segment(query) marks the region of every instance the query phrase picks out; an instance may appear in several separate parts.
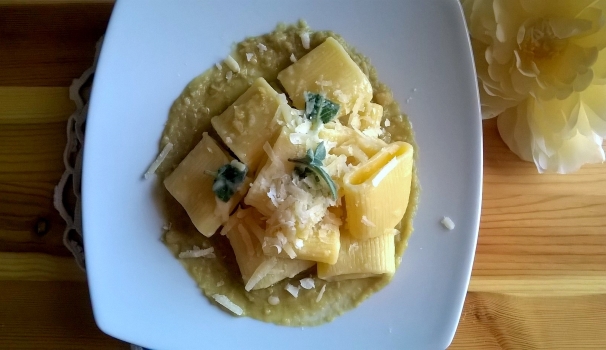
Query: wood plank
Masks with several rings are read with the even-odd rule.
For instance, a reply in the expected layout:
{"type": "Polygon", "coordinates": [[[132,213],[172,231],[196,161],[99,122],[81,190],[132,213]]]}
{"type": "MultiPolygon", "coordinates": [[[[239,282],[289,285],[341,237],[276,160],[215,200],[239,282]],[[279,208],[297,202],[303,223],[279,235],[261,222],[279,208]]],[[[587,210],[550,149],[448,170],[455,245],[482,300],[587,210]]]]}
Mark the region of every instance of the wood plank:
{"type": "MultiPolygon", "coordinates": [[[[606,335],[603,331],[606,320],[606,296],[536,298],[505,296],[489,293],[468,293],[462,316],[451,349],[595,349],[606,348],[606,335]]],[[[0,281],[0,348],[23,349],[127,349],[129,345],[102,334],[94,324],[86,284],[76,282],[34,282],[0,281]]]]}
{"type": "Polygon", "coordinates": [[[79,282],[34,282],[0,281],[0,349],[67,349],[129,349],[129,345],[103,334],[97,327],[94,321],[86,284],[79,282]]]}
{"type": "MultiPolygon", "coordinates": [[[[534,164],[520,160],[514,153],[510,151],[499,135],[496,118],[483,121],[484,181],[484,196],[490,196],[538,194],[551,194],[561,196],[567,195],[576,196],[586,195],[591,196],[606,196],[606,164],[595,164],[585,165],[579,172],[564,175],[556,174],[538,174],[534,164]]],[[[602,146],[606,151],[606,142],[602,146]]]]}
{"type": "Polygon", "coordinates": [[[606,164],[588,165],[575,174],[559,175],[538,174],[533,164],[522,161],[509,150],[499,137],[495,120],[484,121],[484,190],[480,231],[470,287],[470,291],[490,291],[523,295],[569,295],[606,293],[606,206],[606,164]]]}
{"type": "Polygon", "coordinates": [[[0,87],[0,182],[15,182],[32,181],[57,183],[64,169],[62,158],[63,150],[66,143],[66,121],[73,111],[75,107],[69,100],[67,88],[11,87],[0,87]]]}
{"type": "Polygon", "coordinates": [[[53,191],[56,184],[49,182],[22,182],[16,183],[0,182],[0,252],[33,252],[44,253],[57,256],[71,256],[70,252],[63,246],[63,234],[65,227],[65,223],[53,206],[53,191]],[[40,225],[46,225],[46,227],[37,227],[40,225]]]}
{"type": "Polygon", "coordinates": [[[83,71],[91,65],[95,51],[95,44],[104,33],[113,7],[112,2],[61,2],[57,1],[47,2],[35,1],[29,4],[1,1],[0,6],[0,64],[0,86],[69,86],[74,78],[80,76],[83,71]]]}
{"type": "Polygon", "coordinates": [[[458,329],[450,349],[602,349],[606,348],[606,294],[580,297],[528,297],[510,296],[491,293],[468,293],[458,329]]]}
{"type": "Polygon", "coordinates": [[[0,86],[0,125],[7,124],[20,124],[47,123],[64,122],[75,109],[75,104],[69,99],[69,88],[65,87],[12,87],[0,86]]]}
{"type": "Polygon", "coordinates": [[[478,276],[471,279],[468,292],[488,292],[499,293],[505,295],[543,297],[596,295],[598,293],[606,293],[606,280],[602,272],[593,276],[589,275],[541,276],[532,275],[524,276],[517,275],[509,276],[478,276]]]}
{"type": "Polygon", "coordinates": [[[14,253],[0,252],[0,281],[86,281],[86,275],[76,264],[72,257],[58,257],[40,253],[14,253]]]}

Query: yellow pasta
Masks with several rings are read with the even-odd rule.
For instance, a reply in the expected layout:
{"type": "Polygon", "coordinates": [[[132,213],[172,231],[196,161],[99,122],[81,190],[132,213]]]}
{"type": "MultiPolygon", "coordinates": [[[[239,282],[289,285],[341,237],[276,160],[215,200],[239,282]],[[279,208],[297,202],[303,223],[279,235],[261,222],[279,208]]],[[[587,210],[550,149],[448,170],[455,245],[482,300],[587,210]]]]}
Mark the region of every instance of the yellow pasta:
{"type": "Polygon", "coordinates": [[[325,41],[296,62],[279,73],[278,77],[296,108],[301,109],[305,108],[304,92],[325,93],[328,99],[340,104],[341,108],[339,116],[361,109],[364,103],[370,102],[373,96],[372,87],[368,79],[336,39],[329,37],[325,41]]]}
{"type": "Polygon", "coordinates": [[[276,118],[278,115],[277,110],[281,103],[286,103],[274,89],[262,78],[258,78],[247,91],[243,94],[228,108],[220,115],[212,118],[211,123],[223,141],[239,159],[242,162],[248,166],[250,172],[255,172],[263,156],[263,143],[272,142],[279,128],[276,118]]]}
{"type": "MultiPolygon", "coordinates": [[[[277,256],[285,258],[289,258],[293,252],[297,259],[309,260],[317,262],[323,262],[329,264],[333,264],[337,262],[340,246],[340,236],[338,227],[331,227],[327,229],[315,229],[309,228],[299,229],[297,233],[297,237],[302,237],[294,240],[289,240],[284,243],[280,250],[271,244],[272,240],[265,240],[263,250],[266,255],[277,256]],[[300,247],[297,247],[297,240],[300,240],[300,247]]],[[[271,229],[268,229],[268,234],[273,238],[279,237],[279,231],[271,232],[271,229]]],[[[282,237],[286,236],[282,234],[282,237]]]]}
{"type": "Polygon", "coordinates": [[[380,124],[382,119],[383,113],[383,107],[375,103],[369,102],[364,105],[363,110],[359,113],[360,117],[361,127],[360,125],[360,130],[364,130],[370,128],[380,128],[380,124]]]}
{"type": "Polygon", "coordinates": [[[390,232],[404,216],[407,207],[410,191],[413,156],[413,150],[410,144],[403,142],[394,142],[376,154],[358,168],[344,177],[344,185],[347,222],[352,236],[358,239],[366,239],[383,235],[390,232]]]}
{"type": "Polygon", "coordinates": [[[260,242],[255,234],[255,230],[264,230],[264,224],[261,219],[261,215],[252,208],[246,209],[240,208],[231,216],[225,230],[235,255],[246,289],[251,290],[266,288],[285,278],[291,278],[303,271],[308,269],[313,266],[315,262],[298,259],[282,258],[268,256],[264,254],[260,242]]]}
{"type": "Polygon", "coordinates": [[[268,194],[273,179],[278,178],[287,173],[291,173],[294,168],[294,164],[287,159],[299,157],[305,152],[305,148],[300,145],[293,145],[289,140],[290,131],[285,127],[283,127],[272,148],[267,143],[264,147],[267,149],[262,152],[269,152],[273,157],[268,157],[265,164],[258,173],[249,190],[247,195],[244,199],[244,203],[254,207],[261,213],[266,216],[270,216],[276,208],[268,194]]]}
{"type": "Polygon", "coordinates": [[[338,131],[334,131],[329,136],[343,141],[330,151],[331,153],[337,155],[343,155],[347,156],[348,162],[353,165],[358,165],[366,161],[376,154],[388,144],[380,139],[371,137],[364,134],[359,131],[346,127],[342,127],[339,132],[343,133],[337,137],[333,134],[338,131]]]}
{"type": "Polygon", "coordinates": [[[318,263],[317,269],[318,277],[330,281],[363,278],[386,274],[393,274],[395,271],[395,249],[394,234],[383,235],[365,240],[358,240],[352,237],[347,232],[341,232],[341,245],[338,259],[336,263],[332,265],[324,263],[318,263]]]}
{"type": "Polygon", "coordinates": [[[200,233],[208,237],[212,236],[243,197],[246,192],[249,182],[245,182],[227,203],[220,202],[216,197],[212,189],[214,178],[204,172],[215,172],[222,166],[228,163],[233,159],[205,132],[202,139],[177,167],[164,181],[164,185],[174,198],[184,207],[193,223],[200,233]]]}

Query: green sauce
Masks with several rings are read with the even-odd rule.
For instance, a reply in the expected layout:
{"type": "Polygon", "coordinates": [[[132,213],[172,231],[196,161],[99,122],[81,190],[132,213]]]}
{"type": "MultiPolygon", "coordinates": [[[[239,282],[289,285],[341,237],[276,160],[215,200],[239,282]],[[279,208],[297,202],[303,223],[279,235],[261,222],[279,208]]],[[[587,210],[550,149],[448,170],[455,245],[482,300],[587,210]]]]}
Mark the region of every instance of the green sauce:
{"type": "MultiPolygon", "coordinates": [[[[416,147],[411,124],[393,99],[390,89],[379,81],[375,70],[368,59],[351,47],[338,35],[330,31],[312,32],[303,21],[295,25],[278,25],[275,31],[265,35],[248,38],[237,44],[233,55],[240,63],[241,72],[227,81],[226,76],[229,69],[224,63],[221,70],[213,67],[191,81],[171,107],[170,114],[161,139],[160,149],[169,142],[174,143],[174,148],[158,170],[159,177],[162,182],[200,140],[203,132],[209,132],[216,140],[220,140],[212,130],[210,119],[224,111],[231,104],[259,77],[263,77],[275,87],[277,74],[291,64],[290,55],[302,56],[320,44],[329,36],[339,41],[370,80],[374,91],[373,102],[383,105],[384,115],[391,123],[382,138],[387,142],[406,141],[416,147]],[[310,50],[303,49],[299,36],[302,31],[310,31],[310,50]],[[268,49],[262,53],[257,46],[260,42],[268,49]],[[246,61],[246,53],[254,53],[253,59],[246,61]]],[[[207,239],[195,229],[184,209],[166,190],[160,183],[159,194],[163,204],[167,222],[171,222],[171,228],[165,233],[164,241],[168,248],[177,256],[179,252],[191,249],[195,245],[202,248],[214,246],[216,258],[179,259],[207,297],[221,293],[244,310],[244,315],[268,322],[291,326],[309,326],[322,324],[357,306],[365,299],[388,284],[392,276],[387,276],[335,282],[327,282],[316,277],[315,267],[291,279],[284,280],[269,288],[246,292],[232,249],[226,237],[217,234],[207,239]],[[307,290],[301,289],[297,299],[284,289],[287,283],[298,285],[298,281],[305,277],[314,277],[315,289],[307,290]],[[268,300],[269,295],[277,296],[280,301],[278,305],[269,305],[268,300]],[[322,299],[316,303],[316,299],[323,285],[327,285],[322,299]]],[[[406,248],[408,238],[413,230],[412,221],[416,209],[420,187],[414,168],[408,209],[399,227],[401,234],[396,237],[397,266],[406,248]]]]}

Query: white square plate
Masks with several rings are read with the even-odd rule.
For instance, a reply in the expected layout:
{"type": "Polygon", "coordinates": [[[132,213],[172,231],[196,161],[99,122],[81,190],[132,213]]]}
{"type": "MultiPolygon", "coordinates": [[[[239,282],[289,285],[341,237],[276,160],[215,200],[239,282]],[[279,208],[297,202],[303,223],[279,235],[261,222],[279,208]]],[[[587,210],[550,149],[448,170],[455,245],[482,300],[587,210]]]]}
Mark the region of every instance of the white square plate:
{"type": "Polygon", "coordinates": [[[244,1],[119,1],[115,6],[98,64],[87,125],[83,186],[83,213],[87,270],[94,313],[98,326],[111,336],[154,349],[262,349],[286,348],[293,349],[443,349],[451,342],[459,319],[469,280],[477,238],[481,200],[482,168],[481,122],[473,60],[461,8],[457,0],[393,1],[310,0],[244,1]],[[335,31],[373,60],[381,80],[389,85],[413,124],[419,148],[418,169],[422,190],[413,234],[401,266],[391,284],[333,322],[322,326],[302,329],[277,326],[246,318],[234,318],[207,301],[185,270],[160,241],[163,218],[153,200],[154,181],[142,181],[142,175],[158,152],[158,142],[172,102],[192,79],[228,55],[232,43],[273,30],[279,21],[292,23],[301,18],[307,20],[312,29],[335,31]],[[451,216],[457,227],[449,232],[440,223],[442,216],[451,216]]]}

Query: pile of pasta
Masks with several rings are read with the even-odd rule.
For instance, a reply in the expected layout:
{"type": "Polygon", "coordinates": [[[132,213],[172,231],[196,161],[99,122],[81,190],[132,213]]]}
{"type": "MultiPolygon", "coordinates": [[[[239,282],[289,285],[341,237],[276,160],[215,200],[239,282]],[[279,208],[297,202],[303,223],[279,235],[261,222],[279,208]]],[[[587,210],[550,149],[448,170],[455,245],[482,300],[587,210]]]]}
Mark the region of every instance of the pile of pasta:
{"type": "Polygon", "coordinates": [[[394,273],[396,268],[394,236],[399,233],[395,228],[404,216],[409,199],[413,158],[413,146],[404,142],[387,143],[380,139],[382,132],[383,107],[372,102],[373,90],[368,79],[339,43],[334,38],[329,38],[278,74],[280,86],[277,90],[264,79],[259,77],[226,111],[210,120],[214,129],[229,152],[207,133],[164,182],[167,189],[185,209],[198,231],[208,237],[218,233],[227,236],[232,247],[247,291],[268,287],[285,278],[291,278],[317,264],[317,277],[328,281],[367,277],[394,273]]]}

